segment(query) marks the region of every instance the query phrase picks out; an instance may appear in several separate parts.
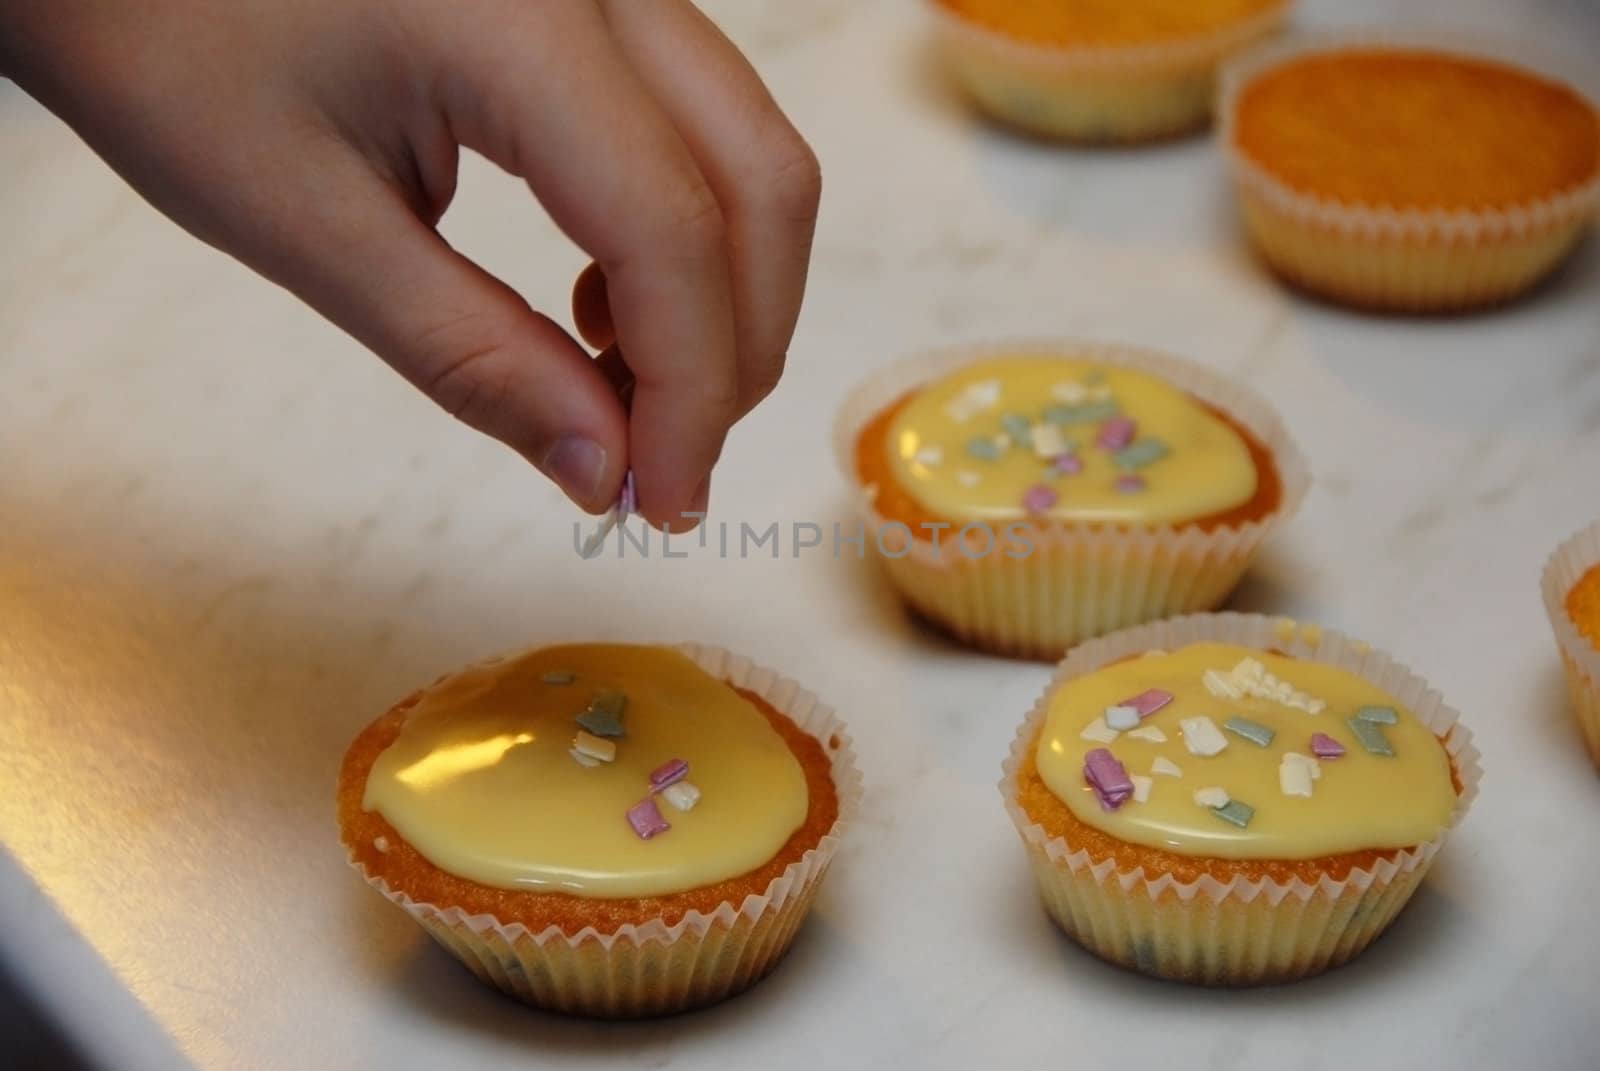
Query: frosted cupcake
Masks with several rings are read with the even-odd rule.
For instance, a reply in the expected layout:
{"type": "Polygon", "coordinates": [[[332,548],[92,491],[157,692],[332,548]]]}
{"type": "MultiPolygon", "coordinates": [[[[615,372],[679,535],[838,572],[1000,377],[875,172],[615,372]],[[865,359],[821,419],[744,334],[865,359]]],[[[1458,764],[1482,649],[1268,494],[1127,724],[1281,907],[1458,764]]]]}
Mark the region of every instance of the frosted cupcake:
{"type": "Polygon", "coordinates": [[[1554,269],[1589,228],[1600,200],[1600,119],[1592,103],[1571,86],[1477,44],[1433,45],[1428,39],[1397,36],[1379,39],[1328,38],[1285,44],[1245,58],[1226,72],[1221,109],[1224,139],[1236,180],[1244,224],[1259,254],[1278,274],[1308,291],[1355,306],[1403,311],[1450,311],[1500,302],[1525,291],[1554,269]]]}
{"type": "Polygon", "coordinates": [[[1555,551],[1544,570],[1542,588],[1544,601],[1564,664],[1573,713],[1592,761],[1600,770],[1600,522],[1572,536],[1555,551]]]}
{"type": "Polygon", "coordinates": [[[1074,650],[1021,729],[1004,769],[1001,792],[1023,840],[1045,907],[1067,934],[1097,956],[1149,975],[1207,985],[1254,985],[1300,979],[1347,962],[1383,932],[1419,886],[1451,826],[1465,813],[1478,781],[1477,753],[1453,712],[1421,680],[1360,643],[1289,622],[1237,615],[1199,615],[1129,630],[1074,650]]]}
{"type": "Polygon", "coordinates": [[[932,0],[943,50],[953,73],[980,107],[999,120],[1035,134],[1081,141],[1125,142],[1164,137],[1202,127],[1210,116],[1217,66],[1225,58],[1275,32],[1288,12],[1287,0],[932,0]]]}
{"type": "Polygon", "coordinates": [[[1000,653],[1051,659],[1086,638],[1162,616],[1215,607],[1233,589],[1266,536],[1296,510],[1309,482],[1304,462],[1277,416],[1254,393],[1184,361],[1127,348],[1084,344],[1021,344],[978,352],[952,352],[891,367],[854,392],[835,431],[841,467],[859,489],[867,537],[904,599],[918,613],[966,643],[1000,653]]]}
{"type": "Polygon", "coordinates": [[[542,649],[473,666],[413,695],[364,730],[351,745],[340,773],[337,805],[343,842],[364,877],[487,983],[540,1008],[614,1018],[664,1014],[717,1001],[745,989],[776,966],[800,926],[859,794],[859,781],[844,732],[830,711],[791,682],[714,648],[577,645],[542,649]]]}

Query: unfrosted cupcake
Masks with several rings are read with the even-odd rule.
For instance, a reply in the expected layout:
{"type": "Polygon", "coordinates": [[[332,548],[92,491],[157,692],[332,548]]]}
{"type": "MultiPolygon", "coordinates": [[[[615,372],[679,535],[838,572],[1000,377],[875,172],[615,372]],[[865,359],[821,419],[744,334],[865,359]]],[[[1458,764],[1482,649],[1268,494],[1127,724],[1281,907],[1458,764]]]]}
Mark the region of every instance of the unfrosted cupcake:
{"type": "Polygon", "coordinates": [[[1600,521],[1572,536],[1555,551],[1544,569],[1542,588],[1544,600],[1564,664],[1573,713],[1592,761],[1600,769],[1600,521]]]}
{"type": "Polygon", "coordinates": [[[1276,31],[1286,17],[1290,0],[931,0],[944,53],[954,74],[977,103],[995,118],[1035,134],[1084,141],[1134,141],[1174,135],[1203,126],[1210,114],[1217,67],[1223,59],[1276,31]]]}
{"type": "Polygon", "coordinates": [[[999,653],[1052,659],[1083,639],[1154,618],[1215,607],[1232,590],[1266,536],[1295,512],[1310,482],[1304,462],[1279,418],[1253,392],[1192,364],[1132,348],[1073,343],[1023,344],[949,352],[894,365],[860,387],[846,403],[836,429],[836,448],[846,476],[859,488],[865,538],[912,609],[963,641],[999,653]]]}
{"type": "Polygon", "coordinates": [[[1221,110],[1224,134],[1248,233],[1261,256],[1280,276],[1309,291],[1351,305],[1405,311],[1449,311],[1499,302],[1523,292],[1553,270],[1589,228],[1600,200],[1600,120],[1592,103],[1573,87],[1476,44],[1435,45],[1425,38],[1394,36],[1380,39],[1322,38],[1275,46],[1240,60],[1225,73],[1221,110]]]}
{"type": "Polygon", "coordinates": [[[1349,961],[1385,930],[1422,881],[1451,826],[1464,814],[1479,781],[1477,754],[1452,710],[1418,678],[1361,643],[1281,620],[1235,615],[1197,615],[1133,629],[1080,647],[1069,656],[1018,734],[1000,784],[1005,802],[1023,840],[1045,908],[1067,934],[1099,957],[1146,974],[1205,985],[1254,985],[1300,979],[1349,961]]]}
{"type": "Polygon", "coordinates": [[[421,690],[370,725],[352,742],[339,776],[338,810],[343,842],[364,877],[488,984],[546,1009],[604,1018],[664,1014],[721,1000],[753,984],[779,963],[808,909],[860,790],[847,738],[831,711],[793,683],[718,649],[574,644],[481,663],[421,690]]]}

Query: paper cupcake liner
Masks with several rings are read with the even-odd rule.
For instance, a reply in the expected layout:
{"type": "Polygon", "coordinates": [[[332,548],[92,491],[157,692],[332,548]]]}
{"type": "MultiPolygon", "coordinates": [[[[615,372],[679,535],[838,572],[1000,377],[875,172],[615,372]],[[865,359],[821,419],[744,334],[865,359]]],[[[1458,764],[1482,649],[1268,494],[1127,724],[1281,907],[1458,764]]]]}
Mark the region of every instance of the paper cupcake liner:
{"type": "Polygon", "coordinates": [[[1459,823],[1475,796],[1481,776],[1478,753],[1456,713],[1421,678],[1365,644],[1332,631],[1298,626],[1288,619],[1230,613],[1193,615],[1130,629],[1076,648],[1064,661],[1022,725],[1002,769],[1001,792],[1006,807],[1021,836],[1046,910],[1069,936],[1100,958],[1154,976],[1212,986],[1258,985],[1303,978],[1342,964],[1359,953],[1390,924],[1420,883],[1445,840],[1448,828],[1426,843],[1382,859],[1372,870],[1354,869],[1343,881],[1325,877],[1316,883],[1238,877],[1225,883],[1208,875],[1188,884],[1169,875],[1147,876],[1144,869],[1121,870],[1112,858],[1096,859],[1047,834],[1018,804],[1018,772],[1043,725],[1051,697],[1063,685],[1109,664],[1156,649],[1174,649],[1194,643],[1217,642],[1281,651],[1294,657],[1337,666],[1365,678],[1411,709],[1442,741],[1462,788],[1449,826],[1459,823]]]}
{"type": "Polygon", "coordinates": [[[519,923],[506,924],[487,914],[470,915],[458,908],[416,901],[351,860],[367,882],[404,911],[486,983],[528,1003],[547,1010],[600,1018],[633,1018],[668,1014],[714,1003],[743,991],[770,972],[788,949],[807,912],[843,834],[858,808],[862,789],[849,736],[833,710],[795,682],[719,648],[684,643],[676,648],[718,679],[755,693],[820,742],[831,759],[831,775],[838,797],[838,816],[829,833],[759,893],[737,905],[726,901],[710,914],[692,911],[670,926],[661,918],[603,933],[591,925],[571,934],[553,925],[536,933],[519,923]]]}
{"type": "Polygon", "coordinates": [[[1596,522],[1559,546],[1548,561],[1542,576],[1543,599],[1564,664],[1573,713],[1592,761],[1600,770],[1600,651],[1578,629],[1566,610],[1565,601],[1568,594],[1585,574],[1600,564],[1600,522],[1596,522]]]}
{"type": "Polygon", "coordinates": [[[1576,188],[1508,208],[1479,210],[1405,209],[1332,200],[1294,190],[1240,150],[1234,138],[1240,94],[1259,75],[1305,55],[1356,48],[1409,48],[1496,60],[1545,77],[1559,79],[1581,94],[1585,91],[1576,80],[1561,78],[1562,63],[1520,44],[1452,34],[1401,30],[1397,31],[1307,35],[1268,45],[1224,66],[1218,107],[1222,142],[1239,197],[1244,224],[1259,253],[1276,272],[1301,288],[1348,304],[1383,310],[1420,312],[1461,310],[1498,303],[1515,297],[1549,274],[1581,239],[1600,206],[1600,171],[1576,188]]]}
{"type": "Polygon", "coordinates": [[[1171,42],[1123,46],[1054,46],[1024,41],[966,20],[936,0],[929,0],[941,46],[952,71],[973,99],[993,117],[1034,134],[1080,141],[1119,142],[1156,139],[1203,127],[1210,117],[1218,66],[1224,59],[1275,32],[1287,18],[1289,1],[1214,31],[1171,42]]]}
{"type": "Polygon", "coordinates": [[[1034,552],[1023,559],[997,553],[969,558],[950,540],[913,539],[900,556],[890,556],[869,536],[900,594],[917,612],[968,644],[1001,654],[1051,660],[1082,640],[1152,619],[1213,608],[1229,596],[1265,539],[1296,512],[1311,483],[1307,462],[1272,408],[1253,391],[1195,364],[1143,349],[1098,343],[1021,341],[994,346],[961,348],[912,358],[887,367],[851,393],[835,425],[835,452],[844,476],[858,491],[858,505],[870,534],[884,532],[887,521],[874,506],[872,489],[862,489],[855,465],[856,442],[865,424],[912,389],[986,357],[1025,354],[1081,358],[1147,371],[1228,413],[1265,445],[1275,462],[1283,489],[1277,509],[1260,519],[1206,531],[1193,524],[1136,529],[1068,524],[1041,527],[1032,534],[1034,552]]]}

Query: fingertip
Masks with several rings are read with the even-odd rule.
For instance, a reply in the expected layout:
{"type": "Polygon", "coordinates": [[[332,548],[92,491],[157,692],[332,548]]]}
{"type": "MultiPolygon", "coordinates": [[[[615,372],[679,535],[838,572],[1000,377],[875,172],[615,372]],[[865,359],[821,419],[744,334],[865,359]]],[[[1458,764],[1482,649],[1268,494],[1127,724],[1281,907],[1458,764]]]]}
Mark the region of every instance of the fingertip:
{"type": "Polygon", "coordinates": [[[616,343],[616,332],[610,307],[608,286],[603,270],[597,263],[591,262],[579,275],[573,286],[572,303],[575,328],[582,339],[593,349],[604,350],[616,343]]]}

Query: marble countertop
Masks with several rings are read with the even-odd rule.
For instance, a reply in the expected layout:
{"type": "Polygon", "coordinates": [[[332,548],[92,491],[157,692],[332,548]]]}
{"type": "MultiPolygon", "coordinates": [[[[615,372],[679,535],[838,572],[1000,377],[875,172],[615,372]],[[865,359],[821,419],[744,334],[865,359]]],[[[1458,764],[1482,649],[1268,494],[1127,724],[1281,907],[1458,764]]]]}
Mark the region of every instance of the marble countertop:
{"type": "MultiPolygon", "coordinates": [[[[575,512],[512,454],[444,418],[389,371],[297,303],[185,236],[136,199],[68,132],[6,82],[0,89],[0,785],[0,955],[26,992],[94,1059],[118,1068],[583,1067],[1053,1066],[1582,1068],[1595,1065],[1600,936],[1593,913],[1600,786],[1568,717],[1537,578],[1553,544],[1600,514],[1600,242],[1527,302],[1458,320],[1374,318],[1309,303],[1276,287],[1241,248],[1217,155],[1205,138],[1138,151],[1076,151],[1022,141],[977,124],[930,65],[921,13],[910,0],[723,0],[707,5],[756,62],[823,158],[828,186],[809,302],[781,391],[735,434],[715,486],[713,521],[827,525],[848,515],[826,434],[837,401],[867,370],[924,347],[1013,335],[1083,336],[1170,349],[1250,381],[1286,414],[1317,473],[1305,510],[1271,545],[1232,605],[1328,623],[1396,653],[1461,708],[1485,756],[1484,792],[1425,887],[1389,934],[1353,965],[1304,984],[1234,993],[1156,983],[1099,963],[1057,935],[1043,915],[995,786],[1002,754],[1049,670],[956,650],[907,621],[871,564],[828,554],[577,562],[570,545],[575,512]],[[605,1026],[535,1014],[482,988],[348,871],[334,835],[331,787],[342,750],[357,728],[421,681],[491,651],[571,637],[702,640],[738,649],[816,688],[851,724],[868,786],[864,812],[789,960],[754,992],[707,1012],[651,1023],[605,1026]]],[[[556,312],[581,261],[515,182],[470,159],[445,229],[453,242],[556,312]]],[[[1311,1],[1302,24],[1445,19],[1563,44],[1600,43],[1600,10],[1579,0],[1311,1]]]]}

